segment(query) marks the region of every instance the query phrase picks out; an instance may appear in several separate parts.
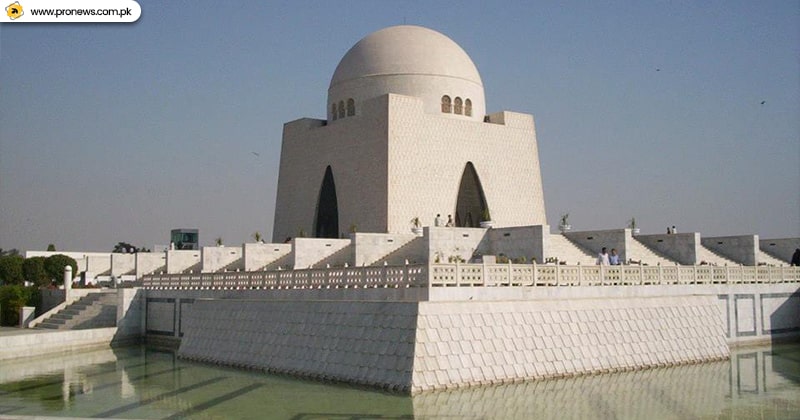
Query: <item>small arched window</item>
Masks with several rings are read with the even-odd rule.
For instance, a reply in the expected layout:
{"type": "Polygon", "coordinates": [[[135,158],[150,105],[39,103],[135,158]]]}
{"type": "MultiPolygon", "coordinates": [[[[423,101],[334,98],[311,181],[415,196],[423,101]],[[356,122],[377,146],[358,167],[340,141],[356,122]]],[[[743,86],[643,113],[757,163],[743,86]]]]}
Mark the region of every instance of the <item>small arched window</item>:
{"type": "Polygon", "coordinates": [[[354,99],[351,98],[347,100],[347,116],[354,116],[355,114],[355,108],[354,99]]]}
{"type": "Polygon", "coordinates": [[[462,115],[462,100],[460,97],[456,97],[454,101],[454,114],[462,115]]]}
{"type": "Polygon", "coordinates": [[[467,116],[472,116],[472,103],[470,99],[466,99],[464,103],[464,115],[467,116]]]}
{"type": "Polygon", "coordinates": [[[335,103],[334,102],[331,106],[331,110],[332,120],[337,120],[337,107],[335,103]]]}
{"type": "Polygon", "coordinates": [[[442,97],[441,110],[444,113],[450,113],[452,112],[451,105],[451,99],[449,96],[445,95],[442,97]]]}
{"type": "Polygon", "coordinates": [[[345,108],[344,101],[340,101],[338,105],[338,117],[340,118],[344,118],[345,116],[345,108]]]}

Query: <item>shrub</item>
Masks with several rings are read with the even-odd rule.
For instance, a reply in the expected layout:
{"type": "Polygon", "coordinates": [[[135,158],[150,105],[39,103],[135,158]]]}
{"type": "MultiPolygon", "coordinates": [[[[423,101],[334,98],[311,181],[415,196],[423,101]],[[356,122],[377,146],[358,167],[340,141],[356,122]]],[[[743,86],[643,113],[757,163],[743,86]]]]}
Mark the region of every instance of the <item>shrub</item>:
{"type": "Polygon", "coordinates": [[[2,318],[2,325],[7,326],[15,326],[19,324],[19,310],[24,306],[33,306],[40,307],[41,296],[37,287],[24,287],[20,285],[5,285],[0,287],[0,315],[2,318]]]}
{"type": "Polygon", "coordinates": [[[46,258],[44,262],[44,268],[47,273],[49,279],[59,285],[63,284],[63,276],[64,268],[69,264],[72,268],[72,273],[73,279],[77,274],[77,262],[72,258],[62,254],[57,254],[46,258]]]}

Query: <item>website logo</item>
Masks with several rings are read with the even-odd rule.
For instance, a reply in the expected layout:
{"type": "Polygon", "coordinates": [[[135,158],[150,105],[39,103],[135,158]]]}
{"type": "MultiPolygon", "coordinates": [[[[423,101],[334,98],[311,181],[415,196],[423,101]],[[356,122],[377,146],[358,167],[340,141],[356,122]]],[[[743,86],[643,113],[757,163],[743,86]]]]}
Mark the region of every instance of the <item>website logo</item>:
{"type": "Polygon", "coordinates": [[[12,20],[14,20],[24,15],[24,11],[22,6],[18,1],[13,3],[6,7],[7,16],[12,20]]]}
{"type": "Polygon", "coordinates": [[[0,19],[0,23],[11,24],[44,22],[49,23],[131,23],[137,21],[141,14],[141,7],[135,0],[4,0],[10,3],[5,7],[8,20],[0,19]],[[23,9],[22,1],[26,2],[23,9]]]}

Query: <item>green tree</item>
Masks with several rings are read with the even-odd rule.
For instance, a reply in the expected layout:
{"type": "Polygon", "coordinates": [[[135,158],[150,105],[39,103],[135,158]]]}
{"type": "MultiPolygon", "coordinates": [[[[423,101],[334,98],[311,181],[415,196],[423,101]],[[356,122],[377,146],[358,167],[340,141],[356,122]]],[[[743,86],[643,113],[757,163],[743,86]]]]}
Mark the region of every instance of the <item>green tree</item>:
{"type": "Polygon", "coordinates": [[[49,243],[46,250],[49,252],[55,252],[56,250],[56,249],[55,245],[51,243],[50,245],[49,243]]]}
{"type": "Polygon", "coordinates": [[[47,257],[44,263],[44,267],[49,279],[59,285],[63,284],[63,276],[64,268],[69,264],[72,268],[72,277],[74,278],[77,274],[77,262],[72,258],[62,254],[58,254],[47,257]]]}
{"type": "Polygon", "coordinates": [[[23,284],[24,280],[22,268],[24,257],[17,255],[9,255],[0,257],[0,284],[23,284]]]}
{"type": "Polygon", "coordinates": [[[48,285],[50,281],[47,271],[45,269],[45,257],[33,257],[25,259],[25,260],[22,266],[23,275],[25,280],[30,282],[39,287],[48,285]]]}

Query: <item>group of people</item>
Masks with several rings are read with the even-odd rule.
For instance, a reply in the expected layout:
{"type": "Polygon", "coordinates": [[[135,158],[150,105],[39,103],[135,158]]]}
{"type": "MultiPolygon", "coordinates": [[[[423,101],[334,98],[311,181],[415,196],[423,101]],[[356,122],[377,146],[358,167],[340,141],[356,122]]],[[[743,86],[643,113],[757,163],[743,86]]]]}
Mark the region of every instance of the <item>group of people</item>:
{"type": "Polygon", "coordinates": [[[621,265],[622,263],[619,255],[616,248],[612,248],[610,255],[608,252],[606,247],[603,247],[601,251],[598,256],[596,264],[599,265],[621,265]]]}
{"type": "Polygon", "coordinates": [[[674,225],[670,227],[668,225],[667,229],[667,234],[677,234],[677,231],[675,226],[674,225]]]}
{"type": "Polygon", "coordinates": [[[443,227],[441,226],[448,227],[454,227],[454,223],[452,217],[452,215],[448,215],[448,219],[446,223],[447,224],[443,224],[443,220],[441,216],[441,214],[437,214],[435,220],[434,220],[436,228],[437,227],[443,227]]]}

